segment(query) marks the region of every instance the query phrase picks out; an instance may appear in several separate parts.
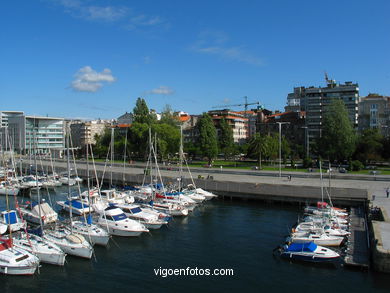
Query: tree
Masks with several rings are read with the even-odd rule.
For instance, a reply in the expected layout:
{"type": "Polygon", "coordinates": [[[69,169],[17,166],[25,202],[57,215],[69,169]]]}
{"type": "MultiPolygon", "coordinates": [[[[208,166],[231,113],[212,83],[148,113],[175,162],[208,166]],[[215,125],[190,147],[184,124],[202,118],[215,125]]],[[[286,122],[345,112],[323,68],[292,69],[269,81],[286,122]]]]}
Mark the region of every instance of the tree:
{"type": "Polygon", "coordinates": [[[383,137],[377,129],[365,129],[362,133],[359,137],[358,136],[356,149],[354,157],[361,162],[365,162],[366,164],[370,161],[375,160],[380,160],[383,150],[383,137]]]}
{"type": "Polygon", "coordinates": [[[219,142],[219,146],[220,150],[224,153],[225,160],[229,157],[231,156],[234,151],[234,145],[233,132],[232,128],[223,117],[220,121],[220,135],[218,140],[219,142]]]}
{"type": "Polygon", "coordinates": [[[150,112],[145,100],[142,98],[138,98],[136,102],[136,105],[133,110],[134,118],[134,122],[141,123],[145,123],[150,126],[152,124],[156,122],[156,116],[152,114],[150,114],[150,112]]]}
{"type": "Polygon", "coordinates": [[[254,157],[258,159],[259,167],[260,170],[262,167],[262,157],[267,155],[268,151],[268,144],[267,146],[268,140],[268,136],[262,135],[258,133],[256,133],[250,140],[247,154],[249,155],[247,156],[254,158],[254,157]]]}
{"type": "Polygon", "coordinates": [[[173,155],[179,152],[180,136],[180,131],[178,127],[167,124],[163,124],[154,124],[152,127],[152,133],[156,133],[157,139],[157,148],[158,146],[157,152],[162,158],[166,158],[169,154],[173,155]]]}
{"type": "Polygon", "coordinates": [[[175,116],[173,111],[170,105],[166,104],[168,105],[165,105],[161,115],[160,123],[163,124],[167,124],[176,127],[179,125],[179,121],[177,117],[175,116]]]}
{"type": "Polygon", "coordinates": [[[203,113],[203,114],[198,121],[197,126],[199,132],[199,136],[198,143],[202,153],[208,160],[208,164],[211,165],[213,157],[214,159],[218,153],[217,138],[217,134],[216,129],[211,118],[207,113],[203,113]]]}
{"type": "Polygon", "coordinates": [[[139,155],[137,156],[145,159],[147,156],[149,148],[148,147],[149,138],[148,137],[149,125],[145,123],[134,122],[130,128],[129,131],[129,135],[128,133],[130,147],[131,151],[139,155]]]}
{"type": "Polygon", "coordinates": [[[349,119],[347,110],[343,101],[335,98],[327,108],[324,116],[323,123],[322,136],[318,141],[318,150],[321,156],[333,161],[336,160],[340,162],[344,160],[348,160],[353,154],[355,149],[356,135],[351,122],[349,119]]]}

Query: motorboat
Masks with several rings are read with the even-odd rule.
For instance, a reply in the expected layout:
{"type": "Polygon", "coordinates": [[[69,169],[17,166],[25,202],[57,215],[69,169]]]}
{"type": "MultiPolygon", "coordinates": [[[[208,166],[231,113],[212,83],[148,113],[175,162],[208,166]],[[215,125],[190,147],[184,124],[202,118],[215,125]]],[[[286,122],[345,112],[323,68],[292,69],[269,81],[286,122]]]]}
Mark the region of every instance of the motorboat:
{"type": "Polygon", "coordinates": [[[101,200],[108,202],[107,203],[117,204],[122,203],[134,203],[134,197],[125,192],[121,192],[116,190],[117,189],[108,189],[106,190],[100,190],[101,200]]]}
{"type": "Polygon", "coordinates": [[[21,248],[14,245],[12,238],[0,238],[0,273],[11,275],[33,275],[38,267],[39,265],[39,260],[36,256],[21,248]]]}
{"type": "Polygon", "coordinates": [[[342,237],[350,235],[351,234],[347,231],[330,226],[329,224],[312,222],[303,222],[299,224],[292,230],[295,232],[304,232],[315,231],[319,232],[323,231],[327,234],[329,235],[342,237]]]}
{"type": "Polygon", "coordinates": [[[282,247],[280,251],[280,256],[287,259],[321,263],[322,262],[333,262],[339,259],[340,255],[331,249],[319,246],[312,242],[308,242],[304,243],[292,243],[288,245],[287,244],[282,247]]]}
{"type": "Polygon", "coordinates": [[[153,208],[164,213],[166,213],[172,216],[187,216],[189,212],[189,210],[181,205],[175,204],[177,203],[158,202],[153,202],[152,205],[153,208]]]}
{"type": "Polygon", "coordinates": [[[344,239],[344,237],[332,236],[327,234],[323,232],[322,233],[314,232],[294,232],[296,233],[292,233],[290,239],[292,243],[300,243],[313,242],[318,245],[331,246],[340,246],[344,239]]]}
{"type": "Polygon", "coordinates": [[[210,200],[218,196],[214,194],[201,188],[196,188],[193,184],[189,184],[186,190],[193,191],[197,192],[196,193],[205,197],[205,200],[210,200]]]}
{"type": "Polygon", "coordinates": [[[131,219],[138,221],[144,225],[149,229],[157,229],[161,228],[162,225],[165,225],[169,222],[165,220],[159,217],[160,216],[156,213],[150,212],[149,211],[145,209],[145,210],[138,205],[133,205],[135,204],[130,205],[124,204],[115,205],[120,208],[125,214],[125,215],[131,219]]]}
{"type": "Polygon", "coordinates": [[[149,230],[141,223],[131,219],[129,219],[121,209],[114,206],[110,206],[100,212],[100,216],[98,222],[99,225],[107,230],[111,235],[122,236],[138,236],[145,232],[149,232],[149,230]]]}

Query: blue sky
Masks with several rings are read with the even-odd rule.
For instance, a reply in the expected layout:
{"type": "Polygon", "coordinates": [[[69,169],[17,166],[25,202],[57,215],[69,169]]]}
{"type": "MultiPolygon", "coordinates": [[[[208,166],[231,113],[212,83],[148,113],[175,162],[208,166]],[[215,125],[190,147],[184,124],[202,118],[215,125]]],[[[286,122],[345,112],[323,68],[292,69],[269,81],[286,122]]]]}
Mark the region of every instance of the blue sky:
{"type": "Polygon", "coordinates": [[[29,114],[76,118],[115,118],[127,111],[132,111],[137,97],[145,98],[149,107],[160,111],[168,103],[173,109],[198,114],[218,105],[243,103],[245,95],[252,102],[258,101],[271,110],[284,108],[287,94],[296,86],[324,85],[324,70],[332,78],[340,82],[351,81],[359,83],[361,96],[373,92],[390,96],[390,17],[390,1],[330,0],[326,1],[298,0],[251,1],[247,0],[233,1],[185,1],[173,0],[137,1],[117,0],[113,1],[73,0],[6,0],[1,3],[0,16],[1,33],[0,110],[21,110],[29,114]]]}

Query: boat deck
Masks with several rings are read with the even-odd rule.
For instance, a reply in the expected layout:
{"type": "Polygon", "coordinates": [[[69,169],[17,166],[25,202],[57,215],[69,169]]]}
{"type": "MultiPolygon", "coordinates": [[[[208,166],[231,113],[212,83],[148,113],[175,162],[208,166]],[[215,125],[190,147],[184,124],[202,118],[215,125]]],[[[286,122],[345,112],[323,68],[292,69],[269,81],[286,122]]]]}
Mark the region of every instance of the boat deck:
{"type": "Polygon", "coordinates": [[[357,268],[368,269],[370,264],[369,251],[369,246],[367,230],[368,228],[366,220],[365,213],[363,207],[359,207],[355,208],[351,208],[350,219],[350,229],[351,235],[350,235],[346,244],[347,246],[346,254],[344,258],[345,266],[355,267],[357,268]]]}

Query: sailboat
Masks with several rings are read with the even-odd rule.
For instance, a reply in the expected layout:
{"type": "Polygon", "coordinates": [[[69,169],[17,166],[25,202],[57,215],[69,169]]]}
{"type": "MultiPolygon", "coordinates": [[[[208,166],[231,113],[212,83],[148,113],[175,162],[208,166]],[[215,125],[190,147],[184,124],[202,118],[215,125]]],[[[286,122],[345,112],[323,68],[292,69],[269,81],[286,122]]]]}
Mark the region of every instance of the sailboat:
{"type": "Polygon", "coordinates": [[[39,259],[34,255],[28,252],[21,248],[14,246],[12,238],[8,238],[0,237],[0,273],[11,275],[33,275],[38,267],[39,265],[39,259]]]}
{"type": "MultiPolygon", "coordinates": [[[[90,188],[89,171],[89,162],[88,164],[89,155],[88,148],[89,144],[87,144],[86,152],[87,166],[87,192],[86,190],[87,198],[88,215],[86,219],[84,213],[84,221],[72,221],[72,227],[74,231],[84,236],[93,246],[95,244],[103,246],[107,246],[110,239],[109,233],[97,225],[93,223],[93,220],[91,214],[93,210],[91,206],[92,202],[91,201],[91,197],[94,193],[94,191],[91,192],[90,188]]],[[[84,202],[81,197],[80,200],[83,204],[84,202]]],[[[91,151],[92,153],[92,146],[91,151]]]]}
{"type": "MultiPolygon", "coordinates": [[[[43,237],[46,239],[51,241],[60,247],[67,254],[89,259],[92,257],[93,249],[89,242],[80,234],[74,232],[72,222],[72,207],[69,210],[70,221],[70,225],[67,227],[63,225],[51,230],[47,230],[43,237]]],[[[68,174],[67,178],[70,178],[70,166],[69,137],[69,133],[67,136],[67,160],[68,174]]],[[[68,199],[70,199],[70,186],[68,183],[68,199]]]]}
{"type": "Polygon", "coordinates": [[[55,244],[34,234],[29,234],[22,232],[14,236],[13,241],[15,246],[22,248],[27,251],[37,256],[41,262],[50,264],[55,265],[63,266],[65,261],[66,255],[62,250],[62,249],[55,244]]]}

